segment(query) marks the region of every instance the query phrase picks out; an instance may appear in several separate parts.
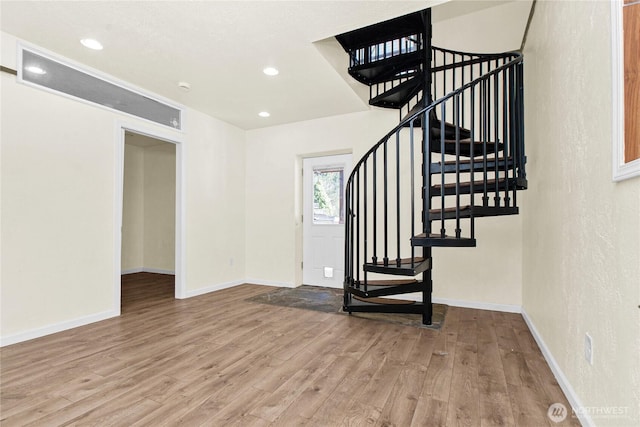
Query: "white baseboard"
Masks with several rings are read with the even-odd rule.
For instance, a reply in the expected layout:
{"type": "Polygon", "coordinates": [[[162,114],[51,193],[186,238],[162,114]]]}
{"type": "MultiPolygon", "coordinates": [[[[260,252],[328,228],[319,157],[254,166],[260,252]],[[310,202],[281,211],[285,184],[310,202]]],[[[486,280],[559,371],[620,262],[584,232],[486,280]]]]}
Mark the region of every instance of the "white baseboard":
{"type": "Polygon", "coordinates": [[[544,357],[551,369],[553,374],[569,402],[573,410],[582,425],[588,427],[595,426],[595,424],[589,415],[584,411],[580,410],[583,406],[578,396],[556,361],[555,359],[524,308],[522,308],[522,315],[529,329],[540,349],[544,357]]]}
{"type": "MultiPolygon", "coordinates": [[[[444,298],[432,297],[432,302],[456,307],[468,308],[513,313],[521,313],[521,306],[517,305],[500,304],[474,301],[452,299],[444,298]]],[[[422,301],[422,293],[417,292],[407,294],[388,296],[384,298],[403,299],[417,301],[422,301]]]]}
{"type": "Polygon", "coordinates": [[[523,308],[519,305],[501,304],[493,303],[472,301],[433,297],[432,302],[456,307],[469,308],[502,312],[513,313],[521,313],[522,309],[523,308]]]}
{"type": "Polygon", "coordinates": [[[144,272],[160,274],[175,275],[175,271],[171,270],[158,269],[154,268],[141,267],[139,268],[129,269],[121,271],[121,274],[124,275],[144,272]]]}
{"type": "Polygon", "coordinates": [[[257,279],[245,279],[247,280],[243,283],[251,284],[280,287],[293,288],[298,287],[292,283],[287,282],[269,281],[257,279]]]}
{"type": "Polygon", "coordinates": [[[189,298],[201,295],[220,290],[247,283],[246,281],[242,280],[238,281],[234,281],[217,284],[193,290],[187,290],[185,294],[184,298],[189,298]]]}
{"type": "Polygon", "coordinates": [[[104,312],[90,315],[53,324],[0,338],[0,347],[2,347],[37,338],[82,326],[96,322],[119,316],[121,314],[116,310],[111,310],[104,312]]]}
{"type": "Polygon", "coordinates": [[[125,275],[130,274],[140,273],[145,271],[144,268],[140,267],[138,268],[136,268],[124,270],[121,271],[121,275],[125,275]]]}

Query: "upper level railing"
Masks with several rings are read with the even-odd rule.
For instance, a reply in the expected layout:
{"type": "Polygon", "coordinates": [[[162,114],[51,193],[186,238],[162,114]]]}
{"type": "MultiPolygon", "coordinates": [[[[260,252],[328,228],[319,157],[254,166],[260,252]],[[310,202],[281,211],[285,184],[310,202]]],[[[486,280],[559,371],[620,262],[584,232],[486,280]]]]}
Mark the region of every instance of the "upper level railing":
{"type": "Polygon", "coordinates": [[[350,60],[350,67],[354,67],[367,64],[378,61],[401,55],[418,51],[421,47],[421,35],[415,34],[397,38],[392,40],[352,50],[349,54],[350,60]]]}
{"type": "Polygon", "coordinates": [[[345,284],[359,282],[368,276],[361,266],[366,263],[401,266],[403,258],[410,258],[412,267],[421,261],[410,239],[422,236],[426,239],[475,239],[474,218],[479,215],[502,214],[516,208],[516,188],[525,178],[522,55],[517,52],[494,55],[472,55],[435,48],[433,92],[439,96],[438,100],[421,108],[416,100],[412,112],[368,151],[356,164],[346,184],[345,284]],[[454,90],[443,93],[454,85],[454,90]]]}

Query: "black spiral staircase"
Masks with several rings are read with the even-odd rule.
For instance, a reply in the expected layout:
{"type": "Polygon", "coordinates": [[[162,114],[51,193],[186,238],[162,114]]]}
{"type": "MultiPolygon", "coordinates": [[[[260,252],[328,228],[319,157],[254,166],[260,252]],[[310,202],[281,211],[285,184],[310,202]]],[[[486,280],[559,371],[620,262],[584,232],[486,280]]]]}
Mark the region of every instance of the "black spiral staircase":
{"type": "Polygon", "coordinates": [[[463,53],[431,46],[431,11],[428,9],[336,36],[350,58],[349,75],[370,87],[370,104],[378,107],[399,109],[401,122],[372,147],[356,164],[346,184],[344,312],[421,313],[423,324],[432,324],[432,250],[436,247],[471,247],[476,245],[474,223],[480,217],[518,214],[517,191],[527,188],[525,166],[523,108],[523,59],[520,52],[493,54],[463,53]],[[386,297],[417,292],[422,293],[422,302],[386,297]]]}

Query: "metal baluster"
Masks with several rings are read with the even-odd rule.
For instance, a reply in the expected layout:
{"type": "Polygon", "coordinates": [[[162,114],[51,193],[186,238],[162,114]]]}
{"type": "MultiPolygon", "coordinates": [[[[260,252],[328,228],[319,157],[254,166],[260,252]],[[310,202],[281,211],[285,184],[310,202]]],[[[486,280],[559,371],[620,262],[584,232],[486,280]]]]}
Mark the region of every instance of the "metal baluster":
{"type": "Polygon", "coordinates": [[[445,157],[446,147],[445,130],[446,112],[445,103],[443,102],[439,105],[441,106],[440,123],[440,144],[441,158],[440,187],[441,209],[441,226],[440,233],[442,238],[446,237],[445,216],[445,157]]]}
{"type": "MultiPolygon", "coordinates": [[[[482,133],[483,177],[483,206],[487,207],[489,199],[488,196],[487,181],[488,177],[487,150],[488,114],[487,107],[488,102],[487,87],[487,80],[484,78],[481,82],[481,95],[482,133]]],[[[482,76],[482,63],[480,73],[482,76]]]]}
{"type": "Polygon", "coordinates": [[[373,153],[373,255],[372,260],[374,264],[377,263],[377,208],[378,210],[377,201],[377,149],[373,153]]]}
{"type": "MultiPolygon", "coordinates": [[[[494,199],[494,203],[496,207],[500,207],[501,202],[499,186],[500,184],[499,173],[499,167],[497,159],[499,152],[498,150],[499,146],[499,117],[498,108],[499,104],[498,95],[498,75],[497,73],[493,75],[494,86],[493,94],[494,112],[493,110],[494,119],[494,158],[496,159],[494,167],[495,188],[494,199]]],[[[495,61],[495,68],[497,69],[499,65],[497,58],[495,61]]]]}
{"type": "MultiPolygon", "coordinates": [[[[465,105],[466,107],[465,99],[465,95],[466,91],[462,91],[462,113],[461,122],[463,126],[466,126],[465,117],[465,105]]],[[[462,85],[466,84],[465,83],[465,70],[468,66],[462,66],[461,69],[461,75],[462,85]]],[[[461,59],[463,63],[465,60],[465,55],[464,56],[463,54],[461,59]]]]}
{"type": "MultiPolygon", "coordinates": [[[[416,236],[415,231],[415,182],[414,153],[414,120],[412,120],[409,125],[410,138],[409,142],[410,148],[410,181],[411,179],[410,188],[411,216],[410,225],[411,223],[411,237],[416,236]]],[[[415,246],[411,245],[411,254],[412,264],[415,257],[415,246]]]]}
{"type": "MultiPolygon", "coordinates": [[[[510,207],[509,186],[509,181],[510,177],[508,163],[509,154],[510,152],[509,147],[511,140],[509,133],[508,120],[508,105],[509,89],[507,83],[507,69],[505,69],[501,72],[502,78],[502,117],[503,127],[502,131],[503,137],[503,153],[502,158],[504,158],[504,170],[503,174],[505,181],[504,199],[505,207],[510,207]]],[[[503,59],[503,65],[506,65],[507,59],[503,59]]]]}
{"type": "Polygon", "coordinates": [[[400,203],[400,130],[396,134],[396,242],[397,254],[396,263],[399,268],[401,265],[401,259],[400,236],[400,223],[401,225],[400,217],[401,210],[400,203]]]}
{"type": "MultiPolygon", "coordinates": [[[[437,86],[437,73],[433,73],[432,79],[433,81],[433,90],[435,98],[438,99],[437,86]]],[[[432,53],[432,57],[437,57],[433,54],[433,50],[432,53]]]]}
{"type": "Polygon", "coordinates": [[[460,101],[459,94],[456,94],[453,100],[455,133],[456,131],[455,139],[456,155],[456,181],[455,185],[456,191],[456,228],[455,232],[458,239],[461,237],[460,214],[460,111],[459,113],[460,105],[460,101]]]}
{"type": "Polygon", "coordinates": [[[358,169],[355,176],[356,178],[356,198],[355,202],[356,214],[355,212],[356,220],[356,253],[355,260],[357,266],[356,275],[356,282],[360,285],[360,264],[361,266],[360,257],[360,200],[360,192],[361,192],[359,175],[359,171],[358,169]]]}
{"type": "MultiPolygon", "coordinates": [[[[368,156],[364,161],[362,165],[363,173],[363,194],[364,192],[363,201],[363,233],[364,237],[363,254],[363,259],[366,264],[368,258],[367,254],[368,240],[368,204],[367,206],[368,199],[367,182],[368,184],[367,175],[367,164],[368,156]]],[[[364,279],[364,291],[367,292],[367,271],[363,271],[364,279]]]]}
{"type": "Polygon", "coordinates": [[[383,207],[384,225],[383,229],[384,235],[383,234],[384,253],[383,262],[385,266],[388,266],[388,168],[387,141],[385,141],[383,145],[383,196],[384,198],[383,203],[383,207]]]}
{"type": "MultiPolygon", "coordinates": [[[[475,188],[475,167],[474,162],[475,130],[476,125],[475,114],[475,108],[476,96],[475,98],[476,85],[470,88],[470,121],[471,125],[470,130],[470,181],[471,185],[470,190],[470,205],[474,206],[475,188]]],[[[470,217],[470,238],[475,239],[475,230],[474,219],[470,217]]]]}
{"type": "Polygon", "coordinates": [[[351,229],[350,225],[351,221],[351,211],[350,207],[351,199],[351,188],[350,181],[347,181],[345,193],[346,202],[345,223],[345,232],[344,255],[345,275],[345,279],[343,283],[344,294],[343,297],[343,306],[348,306],[350,302],[350,294],[348,290],[352,283],[353,272],[350,256],[352,246],[348,243],[351,241],[351,229]]]}
{"type": "Polygon", "coordinates": [[[443,92],[442,96],[445,96],[448,92],[446,84],[446,77],[447,73],[446,69],[447,61],[446,56],[446,52],[443,51],[443,65],[445,69],[444,68],[443,75],[443,92]]]}

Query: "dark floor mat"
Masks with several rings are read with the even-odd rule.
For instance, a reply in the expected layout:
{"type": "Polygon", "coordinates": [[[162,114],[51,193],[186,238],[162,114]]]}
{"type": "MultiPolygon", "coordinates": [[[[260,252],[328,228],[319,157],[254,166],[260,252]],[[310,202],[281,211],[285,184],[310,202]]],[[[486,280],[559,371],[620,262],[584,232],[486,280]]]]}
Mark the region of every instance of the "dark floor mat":
{"type": "MultiPolygon", "coordinates": [[[[259,303],[313,310],[328,313],[348,314],[342,311],[343,299],[343,290],[339,289],[304,285],[296,288],[278,288],[270,292],[249,298],[247,301],[259,303]]],[[[387,322],[432,329],[440,329],[443,325],[447,309],[447,305],[433,304],[432,325],[423,325],[421,314],[381,313],[353,313],[351,316],[387,322]]]]}

